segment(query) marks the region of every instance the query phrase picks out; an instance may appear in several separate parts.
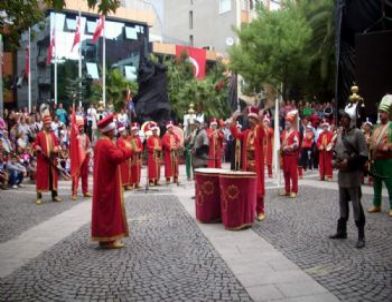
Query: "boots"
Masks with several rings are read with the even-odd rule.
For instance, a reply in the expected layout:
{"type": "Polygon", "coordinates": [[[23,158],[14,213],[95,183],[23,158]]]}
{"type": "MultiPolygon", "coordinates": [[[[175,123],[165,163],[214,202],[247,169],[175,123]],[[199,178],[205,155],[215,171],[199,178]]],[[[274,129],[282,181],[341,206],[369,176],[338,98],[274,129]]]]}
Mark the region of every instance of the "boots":
{"type": "Polygon", "coordinates": [[[364,224],[357,221],[355,221],[355,223],[358,229],[358,239],[355,247],[358,249],[365,247],[365,239],[364,224]]]}
{"type": "Polygon", "coordinates": [[[346,225],[347,223],[345,219],[343,218],[339,218],[338,221],[337,226],[337,230],[336,234],[329,236],[330,239],[346,239],[347,237],[347,230],[346,225]]]}

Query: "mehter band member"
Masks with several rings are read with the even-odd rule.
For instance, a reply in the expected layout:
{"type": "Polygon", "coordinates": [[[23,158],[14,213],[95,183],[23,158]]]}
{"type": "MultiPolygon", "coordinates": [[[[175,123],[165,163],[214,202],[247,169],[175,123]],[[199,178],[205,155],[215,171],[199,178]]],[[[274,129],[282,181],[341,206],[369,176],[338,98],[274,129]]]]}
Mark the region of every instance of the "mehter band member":
{"type": "Polygon", "coordinates": [[[59,151],[59,145],[58,140],[51,128],[52,119],[49,114],[43,117],[43,130],[38,133],[33,148],[37,154],[37,162],[36,185],[37,198],[35,203],[39,206],[42,202],[42,192],[51,191],[52,201],[57,202],[62,200],[58,196],[58,176],[56,156],[59,151]]]}
{"type": "Polygon", "coordinates": [[[82,116],[77,116],[76,119],[77,133],[73,134],[76,136],[74,140],[72,137],[70,143],[71,155],[72,153],[71,160],[72,161],[76,160],[76,163],[71,163],[71,167],[72,166],[77,164],[76,171],[72,177],[72,194],[71,199],[76,201],[77,197],[77,193],[78,189],[79,179],[81,179],[83,196],[86,197],[92,197],[91,193],[89,193],[88,188],[88,179],[89,169],[90,155],[92,152],[91,143],[89,138],[84,132],[84,120],[82,116]],[[74,153],[73,151],[74,147],[76,149],[74,153]],[[74,156],[76,152],[76,158],[74,156]]]}
{"type": "Polygon", "coordinates": [[[298,193],[298,169],[299,147],[299,133],[296,129],[297,116],[298,112],[294,110],[287,113],[286,118],[285,125],[285,129],[281,136],[281,151],[282,155],[284,179],[285,183],[285,191],[280,193],[281,196],[287,196],[292,198],[296,198],[298,193]]]}
{"type": "Polygon", "coordinates": [[[95,145],[94,154],[94,183],[92,213],[92,239],[99,242],[101,248],[122,248],[124,244],[121,239],[129,236],[129,233],[124,202],[121,180],[120,164],[124,161],[130,158],[132,154],[130,146],[126,145],[123,149],[119,147],[113,142],[115,127],[112,113],[96,123],[102,135],[95,145]]]}
{"type": "Polygon", "coordinates": [[[139,135],[139,131],[140,131],[138,123],[132,123],[130,141],[132,149],[131,166],[131,186],[134,188],[140,188],[141,171],[142,163],[142,159],[143,145],[141,139],[139,135]]]}
{"type": "Polygon", "coordinates": [[[371,171],[373,175],[373,186],[374,190],[373,207],[368,210],[369,213],[381,212],[382,188],[382,182],[384,182],[388,191],[390,208],[389,212],[389,216],[392,217],[392,121],[392,94],[388,94],[383,97],[379,107],[380,123],[374,131],[370,142],[371,154],[371,171]]]}
{"type": "Polygon", "coordinates": [[[333,179],[333,166],[332,168],[333,153],[332,149],[333,145],[333,133],[329,129],[329,123],[325,121],[321,123],[322,131],[319,136],[317,142],[317,147],[319,151],[319,170],[320,180],[325,181],[323,180],[330,181],[333,179]]]}
{"type": "Polygon", "coordinates": [[[179,158],[180,138],[174,133],[173,129],[174,125],[172,121],[169,121],[166,126],[167,131],[162,138],[162,145],[164,158],[165,172],[166,183],[169,184],[172,177],[174,183],[178,183],[179,165],[179,158]]]}
{"type": "Polygon", "coordinates": [[[232,118],[232,123],[230,129],[232,134],[236,139],[240,139],[242,143],[242,170],[247,171],[255,172],[257,176],[257,204],[256,206],[257,218],[260,222],[265,219],[264,204],[265,187],[264,182],[264,172],[265,168],[264,163],[264,156],[263,152],[265,131],[259,113],[259,109],[255,107],[250,107],[248,110],[248,117],[250,128],[243,131],[242,132],[238,129],[236,121],[238,117],[238,114],[234,114],[232,118]]]}
{"type": "Polygon", "coordinates": [[[146,144],[148,152],[148,177],[150,185],[159,185],[161,165],[162,147],[161,139],[158,134],[158,125],[154,122],[150,122],[149,126],[149,130],[151,130],[152,134],[147,140],[146,144]]]}

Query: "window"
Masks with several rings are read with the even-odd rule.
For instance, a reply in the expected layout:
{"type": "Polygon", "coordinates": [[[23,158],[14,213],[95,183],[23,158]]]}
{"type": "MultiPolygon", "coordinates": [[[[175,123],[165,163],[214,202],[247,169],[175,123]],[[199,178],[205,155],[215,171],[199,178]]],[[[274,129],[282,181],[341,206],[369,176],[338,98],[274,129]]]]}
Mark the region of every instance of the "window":
{"type": "Polygon", "coordinates": [[[126,39],[137,40],[138,38],[137,36],[138,28],[130,27],[126,26],[128,27],[125,27],[125,33],[126,39]]]}
{"type": "Polygon", "coordinates": [[[190,35],[189,38],[189,42],[192,47],[194,44],[194,39],[193,35],[190,35]]]}
{"type": "Polygon", "coordinates": [[[219,0],[219,12],[220,14],[228,12],[232,9],[232,0],[219,0]]]}
{"type": "Polygon", "coordinates": [[[189,11],[189,29],[193,29],[193,11],[189,11]]]}
{"type": "Polygon", "coordinates": [[[86,67],[88,75],[93,79],[99,79],[99,75],[98,68],[97,64],[92,62],[86,62],[86,67]]]}

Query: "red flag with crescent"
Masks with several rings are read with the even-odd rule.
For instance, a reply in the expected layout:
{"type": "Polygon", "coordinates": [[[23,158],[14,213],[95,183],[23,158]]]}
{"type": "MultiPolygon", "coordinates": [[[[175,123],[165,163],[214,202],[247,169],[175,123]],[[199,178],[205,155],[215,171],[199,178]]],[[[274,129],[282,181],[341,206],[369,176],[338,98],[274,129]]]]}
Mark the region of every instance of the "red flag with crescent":
{"type": "Polygon", "coordinates": [[[75,32],[74,39],[71,51],[73,51],[73,50],[76,44],[77,45],[81,40],[81,19],[82,18],[78,17],[77,22],[77,24],[75,32]]]}
{"type": "Polygon", "coordinates": [[[95,31],[93,35],[93,37],[92,42],[95,43],[97,42],[99,38],[102,34],[104,27],[105,20],[105,16],[103,14],[98,21],[97,20],[95,31]]]}
{"type": "Polygon", "coordinates": [[[200,79],[204,79],[205,75],[206,67],[206,51],[205,49],[190,47],[188,46],[176,45],[176,57],[180,57],[181,55],[184,51],[188,54],[189,59],[188,57],[189,62],[193,64],[194,70],[194,74],[195,78],[200,79]]]}
{"type": "Polygon", "coordinates": [[[48,66],[51,62],[53,57],[55,45],[55,30],[53,27],[50,43],[48,48],[47,57],[47,64],[48,66]]]}

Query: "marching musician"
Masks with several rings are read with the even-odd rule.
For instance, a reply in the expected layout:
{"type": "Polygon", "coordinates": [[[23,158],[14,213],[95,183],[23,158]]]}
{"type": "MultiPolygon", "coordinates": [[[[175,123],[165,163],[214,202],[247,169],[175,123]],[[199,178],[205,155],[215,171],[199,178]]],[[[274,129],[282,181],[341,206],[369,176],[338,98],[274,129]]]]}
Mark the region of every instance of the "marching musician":
{"type": "MultiPolygon", "coordinates": [[[[92,152],[91,143],[89,137],[85,134],[84,127],[84,119],[80,116],[76,116],[76,122],[78,129],[79,133],[77,137],[78,149],[82,151],[80,153],[84,155],[79,159],[83,162],[80,164],[78,173],[72,178],[72,194],[71,199],[76,201],[77,197],[77,192],[78,188],[79,178],[81,178],[83,195],[85,197],[91,197],[92,195],[88,191],[88,180],[89,168],[90,156],[92,152]]],[[[72,145],[72,139],[71,142],[72,145]]]]}
{"type": "Polygon", "coordinates": [[[325,121],[321,123],[322,131],[319,136],[317,142],[317,148],[319,151],[319,170],[320,180],[332,181],[333,177],[333,166],[332,168],[333,153],[332,149],[333,145],[333,133],[329,129],[329,122],[325,121]]]}
{"type": "Polygon", "coordinates": [[[265,134],[264,147],[265,164],[267,168],[269,178],[272,178],[272,169],[273,149],[273,143],[274,131],[272,127],[271,126],[271,121],[270,119],[266,114],[263,120],[265,134]]]}
{"type": "Polygon", "coordinates": [[[309,122],[303,130],[303,134],[301,143],[300,154],[300,160],[299,175],[302,179],[303,174],[302,168],[305,172],[308,169],[312,169],[314,160],[313,151],[313,146],[315,141],[315,137],[314,130],[311,124],[309,122]]]}
{"type": "Polygon", "coordinates": [[[392,217],[392,94],[388,94],[383,97],[379,106],[379,111],[380,123],[376,128],[373,133],[370,144],[372,166],[371,170],[373,173],[373,186],[374,190],[373,207],[368,210],[369,213],[381,212],[381,202],[382,198],[381,194],[382,190],[382,182],[384,181],[388,192],[390,205],[389,216],[392,217]]]}
{"type": "Polygon", "coordinates": [[[169,184],[172,176],[174,183],[178,183],[178,178],[179,158],[178,151],[180,147],[180,139],[173,131],[174,124],[171,120],[166,126],[167,131],[162,138],[162,145],[164,158],[165,172],[166,183],[169,184]]]}
{"type": "Polygon", "coordinates": [[[116,146],[113,140],[116,126],[113,120],[113,115],[109,114],[97,123],[97,125],[102,135],[96,143],[94,150],[94,175],[93,179],[94,183],[92,213],[92,222],[91,226],[92,236],[92,240],[99,242],[100,247],[109,249],[122,248],[124,244],[121,239],[129,236],[129,232],[124,204],[123,194],[121,186],[121,179],[120,164],[132,156],[132,152],[128,144],[124,148],[116,146]]]}
{"type": "Polygon", "coordinates": [[[218,122],[216,118],[213,118],[211,122],[210,123],[210,127],[207,132],[208,133],[209,143],[209,156],[208,167],[211,168],[221,168],[222,166],[222,157],[223,147],[224,133],[218,127],[218,122]]]}
{"type": "Polygon", "coordinates": [[[265,220],[264,203],[265,188],[264,183],[264,169],[265,171],[263,150],[264,144],[264,136],[265,134],[258,108],[256,107],[248,107],[248,118],[250,129],[247,129],[241,132],[237,127],[237,119],[240,113],[235,113],[232,117],[232,123],[230,129],[234,138],[242,140],[242,170],[247,171],[255,172],[257,176],[257,206],[256,204],[257,219],[260,221],[265,220]]]}
{"type": "Polygon", "coordinates": [[[132,123],[131,127],[131,131],[130,142],[132,148],[131,167],[131,186],[134,188],[139,188],[140,186],[141,170],[142,164],[142,160],[141,156],[143,151],[143,145],[141,139],[139,135],[139,127],[138,123],[132,123]]]}
{"type": "Polygon", "coordinates": [[[285,119],[285,129],[282,133],[281,138],[281,151],[282,155],[284,179],[285,183],[285,190],[279,194],[282,196],[287,196],[292,198],[296,198],[298,193],[298,171],[299,143],[300,139],[299,137],[299,133],[296,129],[297,116],[298,112],[297,110],[293,110],[288,112],[285,119]]]}
{"type": "MultiPolygon", "coordinates": [[[[121,180],[124,190],[130,190],[131,188],[131,160],[129,157],[128,159],[123,161],[120,165],[121,175],[121,180]]],[[[128,132],[126,128],[123,124],[119,124],[118,132],[120,133],[120,136],[117,141],[117,144],[119,148],[124,148],[128,145],[130,144],[130,138],[128,134],[128,132]]]]}
{"type": "Polygon", "coordinates": [[[158,134],[159,126],[154,122],[149,122],[149,128],[152,132],[152,134],[147,140],[146,145],[148,153],[148,178],[150,184],[159,185],[160,174],[161,166],[161,161],[162,145],[161,140],[158,134]]]}
{"type": "Polygon", "coordinates": [[[36,185],[37,198],[35,202],[39,206],[42,202],[42,192],[51,191],[52,201],[57,202],[62,201],[58,196],[57,187],[58,189],[58,175],[56,165],[57,165],[55,157],[59,150],[59,143],[51,128],[52,119],[50,115],[43,116],[43,130],[38,133],[32,149],[37,153],[37,162],[36,185]]]}

